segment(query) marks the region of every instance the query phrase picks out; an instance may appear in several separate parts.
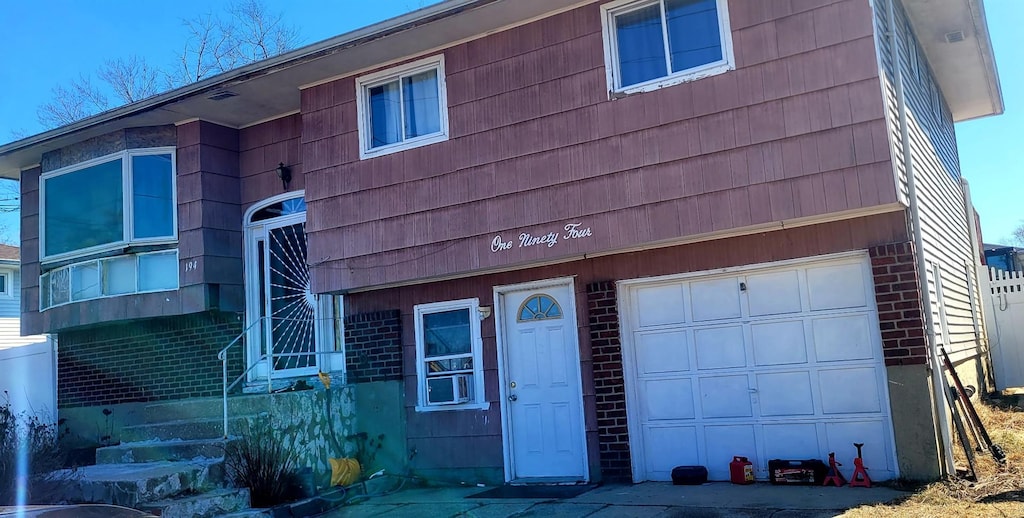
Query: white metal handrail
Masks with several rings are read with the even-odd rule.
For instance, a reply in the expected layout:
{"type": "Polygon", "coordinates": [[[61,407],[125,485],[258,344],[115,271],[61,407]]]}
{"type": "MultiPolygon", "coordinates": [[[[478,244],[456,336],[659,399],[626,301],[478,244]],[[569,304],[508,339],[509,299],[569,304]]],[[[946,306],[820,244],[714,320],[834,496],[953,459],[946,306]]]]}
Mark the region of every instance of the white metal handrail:
{"type": "Polygon", "coordinates": [[[241,341],[243,337],[250,333],[252,329],[266,320],[271,321],[277,320],[284,321],[303,321],[304,319],[263,316],[257,319],[248,326],[226,346],[218,352],[218,358],[222,363],[222,386],[223,434],[224,438],[228,438],[228,393],[238,385],[248,374],[254,368],[266,359],[267,371],[267,381],[268,393],[272,393],[273,358],[292,357],[315,356],[321,357],[345,353],[345,351],[321,351],[290,353],[274,353],[271,344],[268,344],[267,351],[254,361],[232,382],[228,383],[227,353],[233,346],[241,341]]]}

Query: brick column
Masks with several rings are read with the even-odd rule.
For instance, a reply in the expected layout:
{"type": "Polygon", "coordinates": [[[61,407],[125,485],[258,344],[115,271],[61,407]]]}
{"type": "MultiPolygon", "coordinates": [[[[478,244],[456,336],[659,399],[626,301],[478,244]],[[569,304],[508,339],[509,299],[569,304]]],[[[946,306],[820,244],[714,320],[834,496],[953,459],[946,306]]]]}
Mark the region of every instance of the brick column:
{"type": "Polygon", "coordinates": [[[622,358],[615,284],[612,280],[588,284],[587,291],[590,336],[592,352],[601,466],[602,475],[605,480],[631,480],[631,467],[624,388],[622,358]]]}
{"type": "Polygon", "coordinates": [[[354,315],[345,317],[345,337],[347,378],[349,383],[360,383],[380,381],[397,381],[402,379],[402,352],[400,310],[390,310],[354,315]]]}
{"type": "Polygon", "coordinates": [[[885,360],[886,366],[926,364],[928,357],[925,325],[922,312],[923,306],[914,247],[912,241],[869,248],[885,360]]]}

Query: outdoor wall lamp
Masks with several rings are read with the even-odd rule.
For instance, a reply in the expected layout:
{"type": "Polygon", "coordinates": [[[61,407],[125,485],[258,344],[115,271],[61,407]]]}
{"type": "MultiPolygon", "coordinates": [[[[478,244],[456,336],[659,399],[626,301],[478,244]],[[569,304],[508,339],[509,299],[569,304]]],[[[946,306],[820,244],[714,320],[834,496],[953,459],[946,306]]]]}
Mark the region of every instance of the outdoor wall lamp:
{"type": "Polygon", "coordinates": [[[278,177],[282,180],[283,189],[287,190],[292,177],[291,169],[283,164],[282,161],[276,169],[278,177]]]}

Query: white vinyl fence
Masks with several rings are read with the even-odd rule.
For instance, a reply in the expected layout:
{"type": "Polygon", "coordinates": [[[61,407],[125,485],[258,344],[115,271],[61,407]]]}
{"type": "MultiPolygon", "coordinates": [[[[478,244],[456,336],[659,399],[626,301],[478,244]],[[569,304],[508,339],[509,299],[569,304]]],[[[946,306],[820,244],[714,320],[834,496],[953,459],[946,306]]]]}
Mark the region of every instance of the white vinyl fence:
{"type": "Polygon", "coordinates": [[[984,284],[984,275],[982,275],[982,299],[987,301],[985,316],[997,390],[1015,387],[1024,387],[1024,272],[1009,272],[989,267],[988,290],[984,284]]]}
{"type": "Polygon", "coordinates": [[[47,339],[42,342],[0,349],[0,405],[4,402],[4,391],[15,413],[28,412],[52,422],[56,419],[56,359],[52,340],[47,339]]]}

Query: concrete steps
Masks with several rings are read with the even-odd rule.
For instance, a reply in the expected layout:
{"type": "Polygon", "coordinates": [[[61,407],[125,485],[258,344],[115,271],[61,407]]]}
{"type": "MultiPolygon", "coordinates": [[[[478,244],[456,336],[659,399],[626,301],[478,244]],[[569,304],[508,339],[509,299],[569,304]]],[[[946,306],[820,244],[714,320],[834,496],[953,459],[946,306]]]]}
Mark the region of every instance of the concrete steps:
{"type": "MultiPolygon", "coordinates": [[[[192,399],[188,400],[154,403],[147,405],[144,410],[143,417],[146,423],[154,424],[175,421],[201,419],[223,419],[223,399],[218,398],[192,399]]],[[[270,401],[265,392],[260,394],[232,396],[228,398],[228,404],[229,416],[248,415],[256,415],[269,412],[270,408],[270,401]]]]}
{"type": "Polygon", "coordinates": [[[218,489],[199,494],[157,501],[140,506],[141,510],[166,518],[202,518],[217,517],[240,512],[249,508],[250,498],[249,490],[245,488],[230,488],[226,489],[218,489]]]}
{"type": "Polygon", "coordinates": [[[129,507],[137,507],[141,504],[165,499],[190,492],[204,491],[221,486],[224,481],[223,462],[218,460],[183,462],[158,462],[115,464],[100,464],[50,473],[51,481],[59,481],[59,491],[58,500],[70,502],[106,503],[129,507]]]}
{"type": "MultiPolygon", "coordinates": [[[[220,416],[216,418],[200,418],[142,424],[123,427],[121,433],[122,441],[131,442],[138,442],[156,440],[166,441],[175,440],[223,439],[223,420],[220,416]]],[[[236,434],[243,430],[246,420],[258,417],[257,415],[243,415],[233,414],[229,420],[229,434],[236,434]]]]}
{"type": "Polygon", "coordinates": [[[190,460],[198,458],[205,458],[214,459],[223,458],[227,447],[234,440],[225,440],[221,438],[211,439],[148,441],[125,443],[115,446],[101,448],[96,451],[96,464],[136,463],[190,460]]]}
{"type": "MultiPolygon", "coordinates": [[[[156,403],[144,407],[141,424],[123,427],[121,431],[122,444],[98,449],[96,455],[97,465],[51,473],[54,485],[61,489],[56,499],[66,502],[106,503],[144,510],[163,517],[206,517],[232,515],[242,517],[270,516],[263,511],[249,509],[250,494],[248,489],[228,487],[223,460],[227,446],[240,439],[223,437],[222,400],[218,398],[156,403]]],[[[265,394],[249,396],[237,396],[229,399],[230,433],[239,433],[246,421],[269,411],[269,401],[265,394]]]]}

